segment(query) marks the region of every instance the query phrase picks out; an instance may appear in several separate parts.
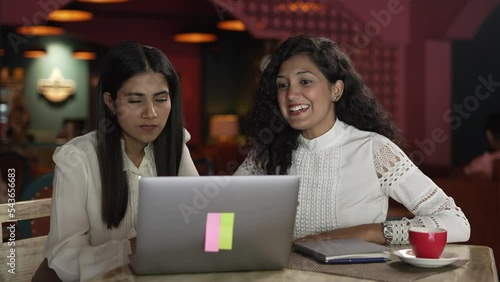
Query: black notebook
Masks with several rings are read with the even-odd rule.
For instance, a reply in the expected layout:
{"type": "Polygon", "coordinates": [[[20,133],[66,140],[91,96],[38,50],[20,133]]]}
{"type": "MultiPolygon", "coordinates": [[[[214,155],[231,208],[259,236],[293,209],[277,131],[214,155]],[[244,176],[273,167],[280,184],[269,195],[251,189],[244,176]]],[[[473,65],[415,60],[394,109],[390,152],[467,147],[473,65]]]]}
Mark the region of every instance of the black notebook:
{"type": "Polygon", "coordinates": [[[358,239],[338,239],[336,240],[312,241],[298,243],[294,243],[294,249],[302,253],[313,257],[321,262],[330,263],[361,263],[384,262],[390,258],[390,248],[377,244],[358,239]]]}

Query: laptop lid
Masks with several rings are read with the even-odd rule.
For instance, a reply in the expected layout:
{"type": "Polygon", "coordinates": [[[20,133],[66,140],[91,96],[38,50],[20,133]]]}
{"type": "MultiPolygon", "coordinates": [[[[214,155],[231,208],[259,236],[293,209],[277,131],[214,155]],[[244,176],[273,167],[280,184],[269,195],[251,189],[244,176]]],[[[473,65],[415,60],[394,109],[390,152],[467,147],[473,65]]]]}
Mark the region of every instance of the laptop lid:
{"type": "Polygon", "coordinates": [[[136,254],[131,257],[131,264],[136,274],[157,274],[238,271],[280,269],[287,266],[291,250],[293,231],[298,200],[299,176],[201,176],[199,177],[145,177],[140,180],[138,211],[136,254]]]}

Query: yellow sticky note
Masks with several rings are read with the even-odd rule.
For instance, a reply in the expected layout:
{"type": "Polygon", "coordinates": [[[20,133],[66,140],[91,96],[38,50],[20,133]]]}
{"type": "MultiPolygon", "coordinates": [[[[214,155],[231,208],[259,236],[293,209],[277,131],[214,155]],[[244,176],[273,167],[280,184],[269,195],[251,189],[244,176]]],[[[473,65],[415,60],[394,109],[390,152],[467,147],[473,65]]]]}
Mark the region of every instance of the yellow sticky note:
{"type": "Polygon", "coordinates": [[[221,213],[220,225],[219,242],[219,249],[222,250],[231,250],[232,248],[233,234],[234,224],[234,220],[235,214],[233,213],[221,213]]]}

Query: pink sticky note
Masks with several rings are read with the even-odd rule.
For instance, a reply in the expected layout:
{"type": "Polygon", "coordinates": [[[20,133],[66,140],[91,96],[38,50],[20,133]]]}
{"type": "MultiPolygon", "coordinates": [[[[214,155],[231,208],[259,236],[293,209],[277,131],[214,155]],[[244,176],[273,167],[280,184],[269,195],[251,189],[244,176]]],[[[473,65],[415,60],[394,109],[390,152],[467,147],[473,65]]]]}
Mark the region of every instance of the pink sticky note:
{"type": "Polygon", "coordinates": [[[219,213],[207,213],[206,227],[205,238],[205,252],[218,252],[219,250],[219,236],[220,228],[221,214],[219,213]]]}

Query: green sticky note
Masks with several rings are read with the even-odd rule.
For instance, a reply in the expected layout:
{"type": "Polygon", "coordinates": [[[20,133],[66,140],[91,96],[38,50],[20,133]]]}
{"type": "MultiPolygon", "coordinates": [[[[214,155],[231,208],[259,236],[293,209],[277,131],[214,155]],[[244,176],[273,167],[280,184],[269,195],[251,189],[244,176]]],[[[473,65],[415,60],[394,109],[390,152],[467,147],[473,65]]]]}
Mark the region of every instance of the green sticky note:
{"type": "Polygon", "coordinates": [[[221,213],[220,225],[219,242],[219,249],[222,250],[231,250],[232,248],[233,234],[234,224],[234,220],[235,214],[233,213],[221,213]]]}

